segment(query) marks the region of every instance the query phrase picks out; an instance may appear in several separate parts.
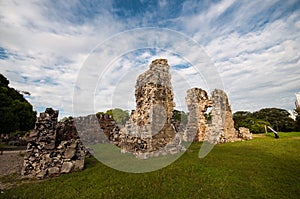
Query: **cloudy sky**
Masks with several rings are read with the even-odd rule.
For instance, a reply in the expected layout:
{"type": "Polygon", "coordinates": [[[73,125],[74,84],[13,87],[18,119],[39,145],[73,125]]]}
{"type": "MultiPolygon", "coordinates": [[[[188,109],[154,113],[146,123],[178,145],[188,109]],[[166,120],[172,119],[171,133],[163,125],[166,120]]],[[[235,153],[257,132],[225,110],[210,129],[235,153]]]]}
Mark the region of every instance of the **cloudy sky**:
{"type": "Polygon", "coordinates": [[[171,69],[173,87],[178,109],[186,110],[184,100],[186,88],[199,87],[210,91],[217,87],[224,89],[228,94],[233,111],[242,110],[254,111],[266,107],[277,107],[289,110],[294,108],[295,93],[300,91],[300,0],[254,0],[250,1],[236,0],[147,1],[143,0],[104,1],[25,1],[1,1],[0,2],[0,72],[10,80],[10,85],[19,90],[29,91],[32,95],[26,97],[39,113],[46,107],[53,107],[60,110],[61,116],[88,113],[92,110],[101,111],[114,107],[134,109],[134,87],[137,76],[148,68],[149,63],[156,58],[168,58],[171,69]],[[194,41],[200,48],[188,47],[194,41]]]}

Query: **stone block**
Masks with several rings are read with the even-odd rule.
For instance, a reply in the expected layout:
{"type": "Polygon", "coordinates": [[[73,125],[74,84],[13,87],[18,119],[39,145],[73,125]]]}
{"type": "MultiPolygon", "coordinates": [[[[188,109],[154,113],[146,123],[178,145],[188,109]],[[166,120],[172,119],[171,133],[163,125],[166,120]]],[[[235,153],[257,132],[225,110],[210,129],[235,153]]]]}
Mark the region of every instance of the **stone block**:
{"type": "Polygon", "coordinates": [[[65,152],[64,153],[64,158],[67,159],[72,159],[74,156],[76,152],[76,149],[72,148],[67,148],[65,152]]]}
{"type": "Polygon", "coordinates": [[[62,164],[61,171],[59,172],[64,173],[68,173],[72,170],[73,166],[74,166],[72,162],[65,162],[62,164]]]}
{"type": "Polygon", "coordinates": [[[58,174],[60,173],[60,169],[57,167],[50,167],[52,168],[48,168],[48,171],[49,175],[58,174]]]}
{"type": "Polygon", "coordinates": [[[79,159],[75,161],[74,167],[74,171],[76,171],[83,170],[84,166],[84,159],[79,159]]]}

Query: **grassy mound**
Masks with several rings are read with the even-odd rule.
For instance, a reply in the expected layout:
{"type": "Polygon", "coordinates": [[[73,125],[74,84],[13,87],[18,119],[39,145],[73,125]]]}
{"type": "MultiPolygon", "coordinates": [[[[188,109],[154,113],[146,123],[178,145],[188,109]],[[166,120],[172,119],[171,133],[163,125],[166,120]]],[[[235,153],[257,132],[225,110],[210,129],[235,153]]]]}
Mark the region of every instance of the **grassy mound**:
{"type": "Polygon", "coordinates": [[[8,190],[4,190],[0,195],[0,198],[118,198],[233,198],[297,198],[300,194],[300,172],[299,168],[300,162],[300,133],[279,133],[280,139],[274,139],[272,134],[256,136],[254,140],[216,145],[212,151],[203,159],[198,159],[198,153],[202,143],[196,143],[192,144],[187,152],[174,163],[160,170],[148,173],[138,174],[126,173],[112,169],[99,162],[94,158],[87,159],[86,164],[86,169],[81,172],[63,175],[59,177],[43,181],[33,181],[8,190]]]}

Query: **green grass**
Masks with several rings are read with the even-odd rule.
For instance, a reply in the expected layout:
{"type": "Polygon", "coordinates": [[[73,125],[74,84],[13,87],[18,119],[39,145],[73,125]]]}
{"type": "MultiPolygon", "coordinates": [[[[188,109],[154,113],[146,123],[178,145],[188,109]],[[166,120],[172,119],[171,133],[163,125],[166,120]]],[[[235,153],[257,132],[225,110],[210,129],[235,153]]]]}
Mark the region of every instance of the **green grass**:
{"type": "Polygon", "coordinates": [[[242,142],[238,142],[216,145],[210,153],[203,159],[198,159],[198,153],[202,143],[196,143],[192,144],[187,152],[172,164],[162,169],[153,172],[138,174],[126,173],[112,169],[92,158],[87,159],[86,164],[86,169],[83,171],[64,175],[44,181],[37,181],[24,184],[9,190],[4,190],[4,193],[0,194],[0,198],[298,198],[300,194],[300,133],[292,132],[294,133],[279,133],[280,139],[275,139],[272,133],[266,135],[256,136],[254,140],[242,142]]]}
{"type": "Polygon", "coordinates": [[[185,152],[182,152],[174,155],[154,157],[152,158],[141,160],[136,158],[133,154],[129,153],[124,154],[120,153],[120,148],[110,144],[100,144],[88,147],[93,149],[95,153],[95,157],[99,160],[100,160],[106,165],[112,168],[122,171],[133,173],[141,173],[153,171],[157,170],[166,166],[170,164],[180,157],[180,155],[185,152]]]}

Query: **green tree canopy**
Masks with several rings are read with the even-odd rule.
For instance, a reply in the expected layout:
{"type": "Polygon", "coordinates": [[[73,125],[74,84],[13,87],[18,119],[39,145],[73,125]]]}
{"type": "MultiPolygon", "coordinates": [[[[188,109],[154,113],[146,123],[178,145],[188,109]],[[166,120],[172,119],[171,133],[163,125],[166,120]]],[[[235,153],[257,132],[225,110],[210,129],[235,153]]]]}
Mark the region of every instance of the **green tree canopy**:
{"type": "Polygon", "coordinates": [[[172,119],[173,121],[179,123],[181,123],[185,126],[186,125],[188,120],[187,115],[184,111],[175,110],[175,109],[173,110],[172,119]]]}
{"type": "Polygon", "coordinates": [[[265,129],[261,127],[265,125],[270,126],[276,130],[277,131],[287,132],[297,130],[297,124],[294,120],[289,117],[289,114],[287,110],[276,108],[265,108],[260,110],[253,113],[252,113],[245,111],[239,111],[233,114],[233,118],[235,123],[235,128],[241,127],[245,127],[249,128],[251,132],[258,133],[263,133],[265,129]]]}
{"type": "Polygon", "coordinates": [[[6,87],[8,87],[9,83],[9,81],[6,77],[1,74],[0,75],[0,86],[3,87],[1,86],[6,87]]]}
{"type": "Polygon", "coordinates": [[[288,116],[290,115],[287,110],[276,108],[265,108],[253,113],[253,117],[259,119],[261,119],[269,122],[275,129],[275,130],[285,132],[293,131],[295,128],[295,121],[288,116]]]}
{"type": "Polygon", "coordinates": [[[241,122],[246,119],[249,118],[253,117],[252,116],[252,113],[247,111],[238,111],[233,114],[234,125],[237,130],[240,126],[241,128],[241,122]]]}
{"type": "Polygon", "coordinates": [[[22,94],[21,94],[13,88],[8,87],[9,81],[0,73],[0,133],[10,133],[16,131],[16,130],[25,131],[32,129],[34,125],[36,118],[36,112],[34,112],[31,104],[24,98],[22,94]]]}
{"type": "Polygon", "coordinates": [[[245,127],[249,129],[251,131],[249,132],[256,133],[265,133],[265,126],[272,126],[269,122],[259,119],[248,117],[250,118],[247,118],[241,121],[239,124],[241,127],[245,127]]]}
{"type": "MultiPolygon", "coordinates": [[[[105,112],[105,114],[111,115],[118,124],[120,124],[124,125],[129,118],[129,111],[127,110],[123,110],[119,108],[114,108],[116,109],[110,109],[105,112]]],[[[96,114],[104,114],[104,112],[99,112],[96,114]]]]}
{"type": "Polygon", "coordinates": [[[300,115],[297,115],[296,118],[296,123],[295,121],[296,125],[295,123],[295,129],[296,131],[300,131],[300,115]]]}

